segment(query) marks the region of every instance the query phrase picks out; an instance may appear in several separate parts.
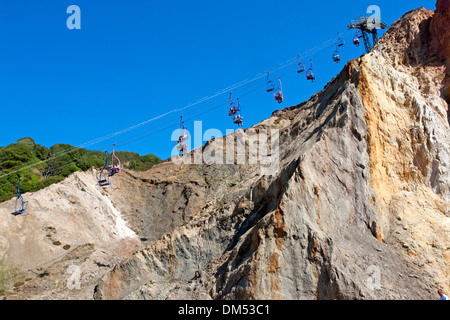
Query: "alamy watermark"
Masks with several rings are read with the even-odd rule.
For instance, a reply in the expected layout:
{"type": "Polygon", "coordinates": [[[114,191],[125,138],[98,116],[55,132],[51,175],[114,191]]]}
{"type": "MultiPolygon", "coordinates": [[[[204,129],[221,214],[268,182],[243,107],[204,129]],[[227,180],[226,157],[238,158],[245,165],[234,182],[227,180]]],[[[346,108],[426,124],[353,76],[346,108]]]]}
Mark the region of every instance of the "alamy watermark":
{"type": "Polygon", "coordinates": [[[188,130],[178,129],[174,131],[171,136],[171,141],[179,141],[179,143],[172,148],[172,162],[176,164],[206,164],[210,165],[214,164],[219,165],[240,164],[260,165],[260,175],[271,175],[276,174],[279,170],[279,129],[274,129],[250,128],[245,131],[239,130],[226,129],[225,135],[218,129],[212,128],[203,132],[202,121],[194,121],[194,128],[192,137],[188,130]],[[187,145],[193,144],[193,149],[192,153],[184,153],[182,148],[179,148],[180,140],[183,135],[187,136],[183,142],[187,145]],[[203,145],[203,141],[208,141],[207,145],[203,145]]]}
{"type": "Polygon", "coordinates": [[[75,5],[71,5],[67,8],[66,12],[71,15],[67,18],[66,25],[69,30],[76,29],[81,29],[81,10],[79,6],[75,5]]]}
{"type": "Polygon", "coordinates": [[[371,265],[367,268],[366,273],[368,276],[366,283],[367,287],[371,290],[381,289],[381,271],[379,267],[374,265],[371,265]]]}
{"type": "Polygon", "coordinates": [[[371,21],[373,25],[373,28],[377,29],[381,29],[381,10],[379,6],[375,5],[371,5],[367,8],[366,13],[371,15],[368,18],[369,23],[371,21]]]}
{"type": "Polygon", "coordinates": [[[67,288],[71,290],[80,289],[81,285],[81,280],[80,282],[81,276],[81,269],[80,267],[75,265],[70,265],[66,272],[70,274],[67,280],[66,284],[67,288]]]}

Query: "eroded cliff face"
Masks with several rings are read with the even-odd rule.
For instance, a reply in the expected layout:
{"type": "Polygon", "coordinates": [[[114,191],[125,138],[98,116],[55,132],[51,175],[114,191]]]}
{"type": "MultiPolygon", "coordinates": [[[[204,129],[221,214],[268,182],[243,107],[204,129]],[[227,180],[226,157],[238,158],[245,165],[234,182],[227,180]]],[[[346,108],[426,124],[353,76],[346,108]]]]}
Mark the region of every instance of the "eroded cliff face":
{"type": "Polygon", "coordinates": [[[221,175],[226,174],[228,178],[238,179],[240,173],[229,169],[218,172],[201,171],[201,175],[193,168],[166,163],[144,174],[124,170],[119,174],[111,177],[111,185],[102,188],[97,185],[96,170],[75,173],[62,182],[34,193],[28,193],[23,196],[29,202],[27,214],[22,216],[10,215],[14,208],[14,199],[0,204],[0,215],[5,218],[0,220],[0,267],[2,271],[8,271],[9,275],[1,281],[0,295],[10,299],[92,299],[94,288],[104,275],[111,271],[114,266],[140,249],[193,218],[205,204],[204,199],[213,198],[216,191],[225,188],[225,182],[221,175]]]}
{"type": "MultiPolygon", "coordinates": [[[[449,105],[450,91],[449,87],[450,81],[450,31],[448,27],[450,23],[450,2],[445,0],[438,0],[436,4],[436,12],[434,17],[430,23],[430,29],[431,40],[430,51],[442,59],[446,61],[446,73],[444,82],[441,90],[442,96],[447,102],[449,105]]],[[[448,118],[450,123],[450,112],[448,112],[448,118]]]]}
{"type": "MultiPolygon", "coordinates": [[[[251,136],[260,129],[280,128],[280,172],[270,176],[258,176],[256,168],[245,168],[245,173],[238,186],[228,189],[235,196],[204,209],[203,213],[160,239],[118,266],[101,281],[95,291],[95,298],[164,299],[194,298],[234,299],[434,299],[437,286],[448,290],[450,247],[449,133],[448,106],[441,95],[445,80],[445,59],[433,50],[440,27],[447,30],[439,19],[447,19],[443,11],[435,13],[422,8],[408,13],[395,23],[369,54],[348,63],[341,74],[331,81],[324,90],[300,105],[275,112],[271,118],[239,134],[251,136]]],[[[222,144],[221,138],[211,143],[222,144]]]]}
{"type": "MultiPolygon", "coordinates": [[[[72,188],[76,179],[79,187],[90,191],[91,198],[78,211],[92,218],[93,209],[106,227],[77,238],[79,248],[86,248],[85,243],[94,243],[76,265],[82,269],[80,288],[69,290],[63,286],[52,288],[50,283],[33,292],[35,298],[154,299],[435,299],[438,286],[449,292],[450,236],[450,138],[448,107],[444,95],[447,56],[442,56],[442,42],[436,38],[449,15],[442,3],[436,12],[420,9],[409,12],[392,26],[370,53],[348,63],[340,74],[321,91],[302,104],[274,112],[272,117],[246,130],[238,130],[229,136],[212,140],[202,148],[192,151],[191,158],[214,148],[217,157],[227,158],[230,164],[176,164],[178,159],[160,164],[143,173],[125,172],[115,177],[114,185],[103,189],[96,187],[92,172],[76,174],[63,182],[72,188]],[[227,141],[247,142],[236,149],[249,148],[254,137],[269,129],[279,129],[278,170],[263,175],[259,164],[238,164],[236,153],[220,153],[227,141]],[[109,203],[109,209],[91,208],[98,200],[103,208],[109,203]]],[[[65,256],[51,266],[60,273],[60,282],[67,279],[66,268],[74,261],[65,256]]],[[[15,294],[22,295],[41,279],[34,279],[18,287],[15,294]]],[[[19,252],[20,244],[13,249],[5,236],[5,253],[19,252]]],[[[48,203],[39,210],[44,215],[54,211],[54,205],[48,203]]],[[[71,215],[69,206],[60,213],[66,217],[71,215]]],[[[50,223],[36,224],[39,231],[50,223]]],[[[87,228],[90,223],[80,223],[80,228],[87,228]]],[[[69,198],[77,190],[60,197],[69,198]]],[[[55,271],[49,275],[57,279],[55,271]]]]}

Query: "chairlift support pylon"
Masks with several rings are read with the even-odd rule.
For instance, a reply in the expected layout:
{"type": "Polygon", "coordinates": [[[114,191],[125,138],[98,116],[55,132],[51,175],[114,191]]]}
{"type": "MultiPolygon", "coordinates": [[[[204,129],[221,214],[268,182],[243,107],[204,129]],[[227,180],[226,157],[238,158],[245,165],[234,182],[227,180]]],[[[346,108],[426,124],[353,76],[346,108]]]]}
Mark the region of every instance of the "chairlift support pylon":
{"type": "Polygon", "coordinates": [[[378,40],[378,29],[384,29],[388,26],[384,22],[379,19],[372,17],[367,17],[361,16],[351,21],[349,25],[348,24],[348,29],[356,29],[360,31],[363,39],[364,44],[366,52],[368,53],[376,43],[378,40]],[[372,37],[373,44],[371,44],[369,38],[370,33],[372,37]]]}

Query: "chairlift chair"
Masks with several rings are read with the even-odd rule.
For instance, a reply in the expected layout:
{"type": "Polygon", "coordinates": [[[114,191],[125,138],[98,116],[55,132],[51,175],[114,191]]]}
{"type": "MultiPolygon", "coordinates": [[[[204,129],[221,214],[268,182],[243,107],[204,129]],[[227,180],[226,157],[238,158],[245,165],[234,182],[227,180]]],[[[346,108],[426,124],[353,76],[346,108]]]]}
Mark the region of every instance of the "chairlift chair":
{"type": "Polygon", "coordinates": [[[274,89],[274,85],[273,80],[272,82],[269,78],[269,71],[267,74],[267,87],[266,91],[269,92],[273,91],[274,89]]]}
{"type": "Polygon", "coordinates": [[[359,30],[357,30],[356,34],[353,38],[353,44],[358,47],[360,44],[360,38],[363,37],[359,34],[359,30]]]}
{"type": "Polygon", "coordinates": [[[110,185],[109,178],[111,174],[110,175],[109,160],[108,153],[109,152],[105,151],[106,159],[105,166],[100,170],[100,174],[98,175],[97,176],[98,183],[101,187],[102,186],[110,185]]]}
{"type": "MultiPolygon", "coordinates": [[[[235,114],[233,119],[233,123],[236,124],[238,124],[239,127],[243,126],[243,116],[240,114],[235,114]]],[[[240,113],[241,112],[240,101],[239,103],[239,98],[236,98],[237,102],[237,109],[240,113]]]]}
{"type": "Polygon", "coordinates": [[[179,141],[176,146],[177,150],[181,153],[187,153],[188,149],[187,144],[185,142],[181,141],[179,141]]]}
{"type": "Polygon", "coordinates": [[[182,131],[182,136],[181,134],[180,138],[182,141],[186,141],[188,138],[186,131],[185,124],[184,126],[184,121],[182,119],[183,116],[180,116],[180,126],[183,130],[182,131]]]}
{"type": "Polygon", "coordinates": [[[20,186],[21,178],[19,178],[19,182],[18,183],[16,199],[15,204],[15,210],[12,214],[16,216],[25,213],[28,205],[28,201],[25,202],[20,192],[20,186]]]}
{"type": "Polygon", "coordinates": [[[186,128],[185,127],[184,122],[182,119],[183,116],[180,116],[180,126],[182,129],[182,133],[179,138],[176,146],[177,150],[183,155],[183,154],[188,152],[188,147],[185,141],[188,140],[188,136],[186,132],[186,128]]]}
{"type": "Polygon", "coordinates": [[[313,68],[313,64],[312,60],[310,60],[311,64],[311,65],[307,72],[306,73],[306,79],[309,80],[313,81],[313,82],[315,81],[315,77],[313,68]]]}
{"type": "Polygon", "coordinates": [[[123,165],[120,161],[115,154],[115,144],[113,144],[113,151],[111,156],[112,162],[111,167],[109,171],[109,175],[111,176],[115,174],[120,172],[123,168],[123,165]],[[115,161],[117,162],[115,165],[115,161]]]}
{"type": "Polygon", "coordinates": [[[299,57],[298,55],[297,62],[297,73],[301,73],[305,71],[305,66],[301,61],[300,63],[299,57]]]}
{"type": "Polygon", "coordinates": [[[340,63],[340,59],[341,61],[340,56],[338,51],[336,48],[336,50],[333,54],[332,58],[334,62],[339,63],[340,63]]]}
{"type": "Polygon", "coordinates": [[[232,93],[230,91],[229,104],[230,107],[229,112],[229,116],[231,116],[237,114],[239,111],[239,107],[231,98],[232,93]]]}
{"type": "Polygon", "coordinates": [[[343,46],[345,43],[344,39],[342,39],[339,35],[339,31],[338,34],[338,39],[336,43],[336,46],[339,47],[343,46]]]}
{"type": "Polygon", "coordinates": [[[235,115],[234,119],[233,117],[233,121],[236,125],[237,123],[239,127],[243,126],[243,117],[240,115],[235,115]]]}
{"type": "Polygon", "coordinates": [[[274,97],[275,99],[279,104],[283,102],[283,98],[282,87],[281,80],[282,79],[278,78],[279,82],[279,85],[274,94],[274,97]]]}

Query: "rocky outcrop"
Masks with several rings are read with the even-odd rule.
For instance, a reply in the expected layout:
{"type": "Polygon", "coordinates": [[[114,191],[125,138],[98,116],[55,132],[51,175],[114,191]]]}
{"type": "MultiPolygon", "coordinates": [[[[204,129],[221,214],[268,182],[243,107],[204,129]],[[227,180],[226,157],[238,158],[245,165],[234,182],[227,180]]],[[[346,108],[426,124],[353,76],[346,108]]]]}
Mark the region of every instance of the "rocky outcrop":
{"type": "MultiPolygon", "coordinates": [[[[436,12],[420,9],[409,12],[391,26],[369,54],[348,62],[342,71],[321,91],[302,104],[274,112],[270,118],[248,129],[240,129],[225,137],[216,138],[182,158],[176,157],[142,173],[124,172],[114,177],[114,184],[104,189],[95,186],[94,172],[75,174],[61,184],[28,196],[35,202],[42,198],[58,200],[35,209],[29,230],[40,230],[50,224],[40,222],[47,215],[55,213],[56,204],[60,205],[61,222],[70,217],[80,226],[71,230],[67,223],[51,224],[59,231],[62,244],[76,239],[62,236],[83,229],[76,242],[80,250],[81,285],[77,290],[56,290],[49,285],[31,296],[35,298],[154,299],[435,299],[438,286],[448,292],[450,255],[450,134],[447,103],[442,89],[445,83],[446,61],[440,54],[442,47],[436,36],[445,25],[445,4],[441,4],[436,12]],[[239,150],[245,150],[247,160],[257,156],[255,138],[277,128],[279,135],[271,137],[269,151],[275,170],[263,170],[261,163],[239,162],[239,150]],[[222,164],[212,162],[186,163],[205,154],[224,160],[222,164]],[[80,203],[74,211],[66,199],[80,203]],[[96,218],[102,223],[88,223],[96,218]]],[[[55,280],[73,261],[73,255],[57,259],[48,273],[55,280]]],[[[12,248],[11,236],[3,239],[7,257],[24,246],[12,248]]],[[[33,279],[16,289],[17,295],[40,283],[33,279]]],[[[44,233],[39,231],[35,243],[41,243],[44,233]]],[[[0,205],[2,211],[13,202],[0,205]]]]}
{"type": "MultiPolygon", "coordinates": [[[[450,5],[449,1],[443,0],[438,0],[436,4],[436,11],[434,16],[430,23],[430,31],[431,41],[430,50],[438,57],[446,61],[446,75],[441,92],[443,97],[449,105],[450,90],[449,88],[450,80],[450,31],[448,27],[450,23],[450,5]]],[[[447,115],[450,123],[450,111],[447,115]]]]}

